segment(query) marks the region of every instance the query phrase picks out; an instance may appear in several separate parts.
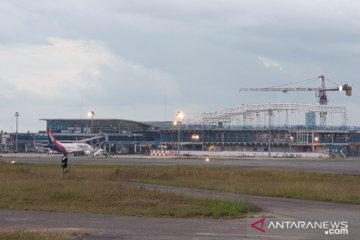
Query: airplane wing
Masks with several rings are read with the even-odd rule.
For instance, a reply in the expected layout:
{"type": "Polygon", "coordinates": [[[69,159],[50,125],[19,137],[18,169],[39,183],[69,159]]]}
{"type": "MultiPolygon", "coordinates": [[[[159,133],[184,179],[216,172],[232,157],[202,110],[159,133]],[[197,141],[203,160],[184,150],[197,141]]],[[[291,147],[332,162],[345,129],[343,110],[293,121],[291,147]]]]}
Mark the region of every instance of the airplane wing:
{"type": "Polygon", "coordinates": [[[102,135],[95,136],[90,138],[84,139],[78,141],[76,142],[80,142],[85,143],[90,141],[99,139],[104,138],[105,138],[105,136],[101,134],[102,135]]]}

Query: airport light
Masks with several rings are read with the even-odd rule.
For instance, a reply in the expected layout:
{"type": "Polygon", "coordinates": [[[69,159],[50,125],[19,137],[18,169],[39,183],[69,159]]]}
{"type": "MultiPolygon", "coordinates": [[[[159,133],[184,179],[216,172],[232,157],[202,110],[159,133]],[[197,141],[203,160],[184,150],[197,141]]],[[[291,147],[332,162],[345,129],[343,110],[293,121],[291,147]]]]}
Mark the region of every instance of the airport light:
{"type": "Polygon", "coordinates": [[[314,136],[315,134],[313,130],[312,135],[312,139],[311,137],[312,141],[312,152],[315,152],[315,143],[318,143],[319,141],[319,137],[318,136],[314,136]]]}
{"type": "Polygon", "coordinates": [[[178,141],[177,146],[178,154],[177,154],[179,157],[180,153],[180,125],[182,124],[184,117],[184,113],[180,111],[176,113],[176,119],[173,124],[175,125],[173,126],[177,126],[178,130],[178,141]]]}
{"type": "Polygon", "coordinates": [[[91,133],[95,132],[93,130],[93,123],[95,112],[93,110],[87,114],[89,115],[87,116],[91,117],[91,121],[92,119],[91,123],[92,127],[91,128],[91,133]]]}
{"type": "Polygon", "coordinates": [[[198,140],[199,140],[200,136],[197,134],[193,134],[191,137],[191,139],[195,141],[198,140]]]}
{"type": "Polygon", "coordinates": [[[182,112],[177,112],[176,116],[177,120],[178,123],[182,123],[182,122],[184,118],[184,113],[182,112]]]}
{"type": "Polygon", "coordinates": [[[17,113],[16,111],[14,116],[16,117],[16,147],[15,151],[18,152],[18,117],[20,116],[18,112],[17,113]]]}
{"type": "Polygon", "coordinates": [[[289,140],[290,138],[289,149],[291,152],[291,143],[294,142],[294,138],[291,134],[289,140]]]}
{"type": "MultiPolygon", "coordinates": [[[[191,141],[197,142],[200,138],[199,134],[192,134],[191,139],[193,140],[191,141]]],[[[195,144],[193,144],[193,150],[195,150],[195,144]]]]}

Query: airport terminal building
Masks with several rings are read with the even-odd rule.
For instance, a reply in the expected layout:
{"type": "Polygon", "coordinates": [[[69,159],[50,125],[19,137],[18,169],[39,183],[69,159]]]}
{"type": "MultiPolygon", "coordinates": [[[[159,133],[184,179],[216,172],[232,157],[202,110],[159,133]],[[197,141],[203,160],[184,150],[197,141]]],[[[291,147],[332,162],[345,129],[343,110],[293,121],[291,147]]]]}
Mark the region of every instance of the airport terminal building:
{"type": "MultiPolygon", "coordinates": [[[[40,119],[45,122],[44,130],[37,133],[17,133],[18,145],[19,152],[31,152],[36,151],[33,143],[48,143],[48,137],[45,129],[50,128],[58,140],[62,142],[71,142],[80,141],[84,139],[93,139],[89,144],[96,145],[101,144],[102,148],[112,154],[146,154],[150,149],[155,148],[160,142],[160,129],[170,127],[172,122],[138,122],[129,120],[117,119],[95,119],[91,120],[87,119],[40,119]]],[[[16,133],[3,133],[3,143],[1,148],[2,152],[14,151],[16,142],[16,133]]]]}
{"type": "MultiPolygon", "coordinates": [[[[209,151],[220,152],[224,151],[251,152],[267,152],[267,151],[289,153],[306,152],[327,152],[336,157],[347,157],[360,156],[360,128],[343,126],[339,127],[313,126],[274,126],[270,129],[265,126],[227,126],[220,123],[216,125],[207,124],[180,124],[175,126],[171,121],[153,122],[139,122],[130,120],[118,119],[40,119],[46,122],[44,128],[48,127],[52,129],[57,139],[63,142],[79,141],[83,139],[94,138],[90,144],[101,144],[102,148],[111,154],[149,154],[150,150],[193,151],[209,151]]],[[[17,133],[18,152],[30,152],[35,151],[33,142],[45,143],[49,140],[44,130],[37,133],[17,133]]],[[[16,138],[16,133],[1,133],[1,152],[10,152],[15,150],[16,138]]]]}
{"type": "Polygon", "coordinates": [[[48,138],[45,129],[51,128],[57,139],[63,142],[69,142],[80,141],[84,139],[93,139],[89,143],[102,148],[111,154],[150,154],[151,150],[168,151],[183,155],[187,152],[218,152],[235,152],[239,156],[246,156],[250,151],[253,156],[259,156],[259,153],[280,153],[287,156],[302,153],[324,153],[334,157],[347,157],[360,156],[360,127],[349,127],[346,123],[347,117],[345,107],[337,107],[297,104],[264,104],[244,105],[238,107],[228,108],[217,111],[202,114],[193,118],[183,119],[178,119],[174,122],[168,121],[137,121],[121,119],[41,119],[44,123],[44,130],[37,133],[0,133],[1,137],[0,152],[12,152],[17,149],[21,152],[31,152],[36,150],[33,143],[48,143],[48,138]],[[341,123],[334,126],[330,126],[322,124],[317,124],[316,118],[319,114],[323,116],[329,114],[339,115],[341,123]],[[297,120],[301,117],[305,122],[301,124],[290,124],[291,113],[294,113],[297,120]]]}
{"type": "Polygon", "coordinates": [[[46,121],[46,127],[51,128],[57,138],[61,141],[74,141],[100,136],[94,144],[101,142],[105,142],[102,147],[110,153],[117,154],[146,154],[151,149],[155,147],[160,141],[160,129],[170,127],[172,122],[142,122],[120,119],[95,119],[91,120],[87,119],[41,119],[46,121]]]}

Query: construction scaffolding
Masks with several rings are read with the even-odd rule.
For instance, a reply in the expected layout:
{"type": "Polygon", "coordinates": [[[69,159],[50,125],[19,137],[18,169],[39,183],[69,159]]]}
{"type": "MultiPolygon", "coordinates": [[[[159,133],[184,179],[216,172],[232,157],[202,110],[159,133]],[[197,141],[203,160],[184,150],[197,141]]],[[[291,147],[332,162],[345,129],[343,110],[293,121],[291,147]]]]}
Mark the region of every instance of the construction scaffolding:
{"type": "MultiPolygon", "coordinates": [[[[334,107],[323,105],[296,104],[292,103],[276,103],[274,104],[246,104],[236,107],[228,107],[221,110],[210,112],[205,112],[197,116],[185,120],[184,123],[189,125],[193,124],[214,125],[224,124],[229,125],[240,125],[239,122],[243,125],[259,125],[262,123],[267,124],[266,115],[270,118],[271,124],[275,125],[276,118],[271,116],[276,112],[285,112],[286,116],[284,117],[285,121],[284,125],[289,125],[289,114],[298,114],[298,112],[324,112],[341,115],[341,126],[347,126],[347,112],[345,107],[334,107]],[[265,113],[261,117],[259,113],[265,113]]],[[[278,122],[280,123],[281,119],[279,117],[278,122]]]]}

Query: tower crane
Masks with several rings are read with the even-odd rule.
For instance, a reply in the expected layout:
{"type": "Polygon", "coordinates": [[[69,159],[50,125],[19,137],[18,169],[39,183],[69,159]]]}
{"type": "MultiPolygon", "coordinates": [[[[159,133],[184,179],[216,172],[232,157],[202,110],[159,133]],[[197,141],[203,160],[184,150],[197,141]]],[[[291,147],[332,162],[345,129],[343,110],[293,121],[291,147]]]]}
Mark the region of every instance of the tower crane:
{"type": "MultiPolygon", "coordinates": [[[[292,91],[314,91],[316,92],[316,96],[320,105],[327,105],[328,101],[327,92],[334,91],[345,91],[346,96],[351,96],[352,94],[352,88],[350,85],[346,84],[332,88],[326,88],[325,81],[325,75],[321,75],[317,78],[321,79],[321,86],[319,87],[291,87],[293,88],[287,87],[279,87],[257,88],[240,88],[239,91],[280,91],[286,93],[292,91]]],[[[320,112],[320,124],[325,126],[326,122],[326,117],[327,113],[325,112],[320,112]]]]}

